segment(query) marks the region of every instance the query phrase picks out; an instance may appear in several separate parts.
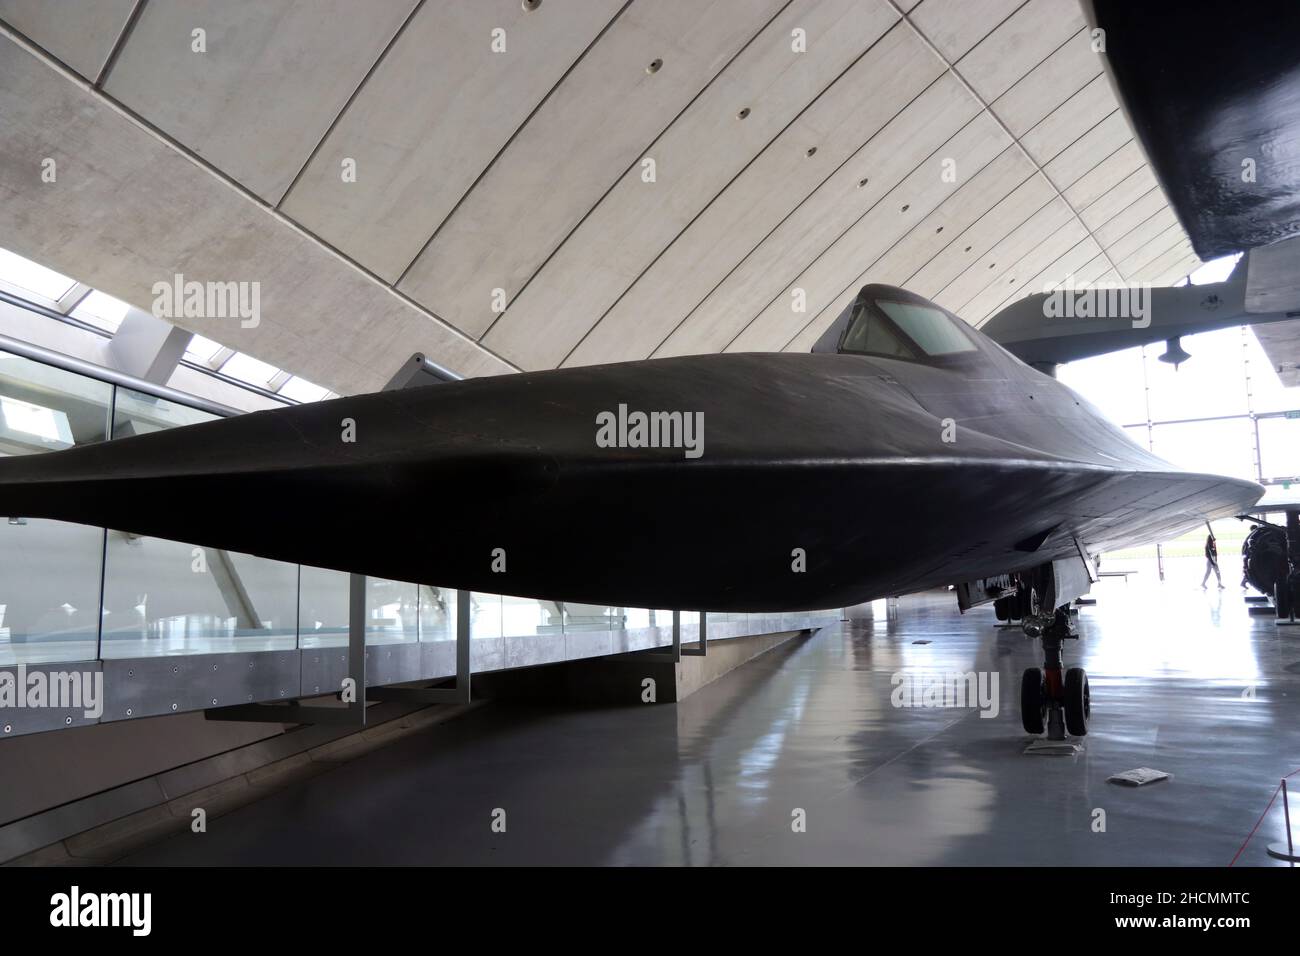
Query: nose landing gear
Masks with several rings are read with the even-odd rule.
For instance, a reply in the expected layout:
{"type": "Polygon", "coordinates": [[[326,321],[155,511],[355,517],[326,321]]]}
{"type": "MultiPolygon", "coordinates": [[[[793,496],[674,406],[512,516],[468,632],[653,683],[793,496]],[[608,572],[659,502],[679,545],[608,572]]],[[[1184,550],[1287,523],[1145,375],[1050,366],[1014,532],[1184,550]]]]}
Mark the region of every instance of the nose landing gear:
{"type": "MultiPolygon", "coordinates": [[[[1087,735],[1090,716],[1090,692],[1086,671],[1077,667],[1063,670],[1062,643],[1064,639],[1074,637],[1069,628],[1068,605],[1056,609],[1051,622],[1041,627],[1040,637],[1044,654],[1044,667],[1026,669],[1022,677],[1021,694],[1021,714],[1023,727],[1028,734],[1039,735],[1046,729],[1049,740],[1065,740],[1067,735],[1081,737],[1087,735]]],[[[1028,622],[1025,630],[1032,635],[1038,627],[1028,622]]]]}

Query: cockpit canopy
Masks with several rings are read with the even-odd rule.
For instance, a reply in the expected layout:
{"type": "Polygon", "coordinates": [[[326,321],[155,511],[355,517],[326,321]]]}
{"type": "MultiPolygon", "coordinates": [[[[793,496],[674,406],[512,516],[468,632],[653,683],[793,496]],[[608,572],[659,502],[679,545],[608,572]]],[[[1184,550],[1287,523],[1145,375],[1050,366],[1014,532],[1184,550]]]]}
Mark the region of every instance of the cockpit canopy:
{"type": "Polygon", "coordinates": [[[866,355],[920,362],[934,362],[978,351],[977,346],[966,324],[957,317],[922,297],[893,286],[873,284],[864,287],[852,303],[816,342],[811,351],[866,355]]]}

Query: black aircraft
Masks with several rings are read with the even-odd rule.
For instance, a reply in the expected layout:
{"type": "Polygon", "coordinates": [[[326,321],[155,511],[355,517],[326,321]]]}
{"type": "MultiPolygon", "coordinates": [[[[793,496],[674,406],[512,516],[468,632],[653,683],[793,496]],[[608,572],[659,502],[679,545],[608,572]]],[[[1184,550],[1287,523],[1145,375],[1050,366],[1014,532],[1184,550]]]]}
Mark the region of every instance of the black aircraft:
{"type": "Polygon", "coordinates": [[[1061,703],[1071,733],[1086,732],[1088,685],[1080,668],[1061,675],[1060,642],[1067,633],[1065,606],[1089,588],[1090,554],[1164,538],[1254,504],[1263,489],[1249,481],[1187,473],[1149,454],[1067,387],[1022,363],[958,317],[902,289],[869,284],[808,354],[705,355],[484,378],[278,409],[52,453],[0,461],[0,514],[66,520],[381,577],[545,599],[628,606],[749,611],[824,608],[957,583],[963,608],[996,599],[1045,639],[1047,668],[1027,675],[1027,728],[1041,732],[1044,712],[1061,703]]]}
{"type": "MultiPolygon", "coordinates": [[[[901,289],[868,284],[808,354],[705,355],[518,374],[337,399],[0,462],[0,513],[80,522],[369,575],[554,600],[662,608],[771,611],[835,607],[937,586],[956,585],[962,608],[989,601],[1043,640],[1046,666],[1024,673],[1021,717],[1029,732],[1086,734],[1090,708],[1086,674],[1061,665],[1069,602],[1089,589],[1093,555],[1167,537],[1252,506],[1264,490],[1253,482],[1183,471],[1142,450],[1084,400],[940,307],[901,289]]],[[[1183,163],[1180,136],[1198,108],[1224,102],[1203,97],[1207,82],[1296,60],[1288,32],[1250,16],[1242,27],[1266,34],[1269,56],[1255,57],[1215,36],[1211,69],[1177,44],[1204,49],[1206,22],[1160,4],[1100,3],[1090,15],[1106,29],[1111,69],[1134,90],[1127,107],[1176,205],[1184,199],[1159,162],[1183,163]],[[1160,112],[1160,97],[1180,97],[1178,73],[1191,76],[1172,127],[1160,112]]],[[[1294,234],[1293,208],[1275,188],[1261,210],[1294,234]]],[[[1249,82],[1233,114],[1274,108],[1276,91],[1251,103],[1249,82]]],[[[1222,218],[1209,218],[1214,252],[1226,246],[1222,218]]],[[[1293,136],[1261,152],[1262,163],[1296,145],[1293,136]]],[[[1243,201],[1224,210],[1232,221],[1253,221],[1243,201]]],[[[1235,142],[1243,127],[1216,127],[1212,120],[1201,125],[1235,142]]],[[[1279,166],[1295,188],[1298,164],[1279,166]]],[[[1202,221],[1177,205],[1185,226],[1202,221]]]]}

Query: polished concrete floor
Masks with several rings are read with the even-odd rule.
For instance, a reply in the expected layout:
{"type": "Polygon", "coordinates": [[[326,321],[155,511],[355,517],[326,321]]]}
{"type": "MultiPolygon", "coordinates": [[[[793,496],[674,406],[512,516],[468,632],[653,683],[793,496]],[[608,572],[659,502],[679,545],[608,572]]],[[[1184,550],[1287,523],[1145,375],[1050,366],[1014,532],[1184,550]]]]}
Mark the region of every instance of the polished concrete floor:
{"type": "MultiPolygon", "coordinates": [[[[1201,591],[1196,576],[1166,583],[1106,581],[1094,592],[1100,604],[1082,609],[1066,661],[1088,667],[1095,714],[1084,752],[1074,757],[1027,756],[1016,703],[1021,670],[1037,662],[1037,647],[1015,630],[997,628],[989,607],[958,616],[951,594],[905,597],[893,615],[837,626],[758,658],[681,703],[608,709],[546,708],[494,703],[210,821],[208,833],[180,835],[128,858],[129,864],[908,864],[1227,865],[1254,826],[1281,776],[1300,767],[1300,628],[1277,629],[1269,618],[1250,618],[1239,589],[1201,591]],[[999,714],[985,719],[977,708],[894,707],[895,676],[919,686],[946,672],[998,674],[999,714]],[[1172,779],[1133,790],[1105,782],[1109,774],[1142,766],[1168,771],[1172,779]]],[[[1281,804],[1276,805],[1236,865],[1268,865],[1265,843],[1282,837],[1281,804]]]]}

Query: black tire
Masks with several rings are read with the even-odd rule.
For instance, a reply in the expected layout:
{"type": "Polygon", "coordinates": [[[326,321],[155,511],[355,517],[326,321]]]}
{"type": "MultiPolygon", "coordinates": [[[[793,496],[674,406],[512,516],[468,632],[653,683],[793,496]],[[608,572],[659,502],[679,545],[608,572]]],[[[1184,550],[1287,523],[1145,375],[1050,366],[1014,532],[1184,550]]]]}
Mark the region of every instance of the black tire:
{"type": "Polygon", "coordinates": [[[1276,618],[1280,620],[1287,620],[1291,617],[1293,606],[1291,590],[1285,575],[1276,582],[1273,595],[1274,599],[1276,618]]]}
{"type": "Polygon", "coordinates": [[[1064,684],[1064,705],[1066,729],[1071,736],[1081,737],[1087,735],[1090,716],[1090,689],[1085,670],[1077,667],[1066,670],[1064,684]]]}
{"type": "Polygon", "coordinates": [[[994,608],[996,619],[1003,622],[1008,621],[1011,615],[1011,600],[1008,598],[999,598],[994,601],[994,608]]]}
{"type": "Polygon", "coordinates": [[[1015,604],[1015,612],[1013,616],[1020,620],[1025,620],[1035,613],[1036,596],[1031,588],[1021,583],[1014,598],[1015,604]]]}
{"type": "Polygon", "coordinates": [[[1045,731],[1047,704],[1043,671],[1039,668],[1028,668],[1023,672],[1020,702],[1023,729],[1029,734],[1038,735],[1045,731]]]}

